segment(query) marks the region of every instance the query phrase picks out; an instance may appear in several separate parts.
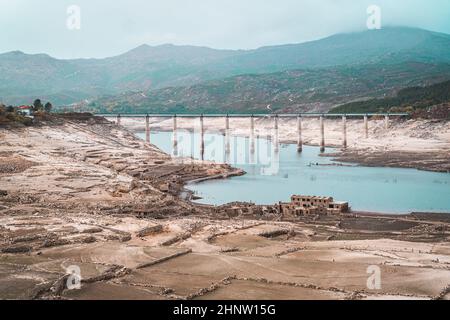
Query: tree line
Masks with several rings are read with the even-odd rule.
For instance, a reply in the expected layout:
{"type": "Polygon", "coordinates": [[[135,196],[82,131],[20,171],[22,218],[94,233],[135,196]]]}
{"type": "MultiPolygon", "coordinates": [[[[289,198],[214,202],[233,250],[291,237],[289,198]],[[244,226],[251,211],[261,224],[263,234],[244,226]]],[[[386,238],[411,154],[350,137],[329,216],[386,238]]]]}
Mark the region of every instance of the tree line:
{"type": "MultiPolygon", "coordinates": [[[[45,106],[40,99],[36,99],[30,107],[31,108],[33,112],[44,112],[49,113],[52,111],[53,107],[52,103],[50,102],[45,103],[45,106]]],[[[0,104],[0,110],[2,113],[9,112],[7,113],[12,113],[17,111],[17,107],[15,107],[11,105],[7,106],[1,103],[0,104]]]]}
{"type": "Polygon", "coordinates": [[[42,103],[40,99],[36,99],[33,103],[33,111],[37,112],[40,111],[44,111],[48,113],[50,113],[53,107],[51,103],[49,102],[47,102],[44,106],[42,103]]]}

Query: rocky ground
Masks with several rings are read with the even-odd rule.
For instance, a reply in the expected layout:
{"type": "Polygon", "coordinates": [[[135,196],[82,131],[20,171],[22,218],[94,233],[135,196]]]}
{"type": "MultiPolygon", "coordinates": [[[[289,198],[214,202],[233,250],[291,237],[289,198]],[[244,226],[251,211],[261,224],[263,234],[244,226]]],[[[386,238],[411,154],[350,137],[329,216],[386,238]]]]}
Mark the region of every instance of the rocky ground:
{"type": "Polygon", "coordinates": [[[344,216],[291,219],[280,216],[240,216],[231,218],[212,207],[195,205],[179,198],[184,182],[205,177],[217,178],[242,173],[227,166],[189,160],[174,160],[153,146],[135,138],[130,132],[100,118],[91,118],[84,121],[68,120],[61,124],[51,124],[28,128],[0,129],[0,298],[5,299],[450,299],[450,215],[415,214],[396,217],[355,213],[344,216]],[[373,288],[367,284],[373,268],[380,270],[381,288],[373,288]],[[81,276],[81,289],[71,289],[66,283],[77,283],[73,271],[81,276]]]}

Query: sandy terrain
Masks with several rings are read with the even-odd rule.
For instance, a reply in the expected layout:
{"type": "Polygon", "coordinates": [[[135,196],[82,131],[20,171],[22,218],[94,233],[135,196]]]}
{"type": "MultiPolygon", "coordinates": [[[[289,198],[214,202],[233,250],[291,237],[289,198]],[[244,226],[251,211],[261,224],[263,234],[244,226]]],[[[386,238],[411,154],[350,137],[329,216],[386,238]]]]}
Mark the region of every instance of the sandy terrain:
{"type": "MultiPolygon", "coordinates": [[[[369,119],[369,134],[366,140],[365,135],[364,119],[357,119],[347,118],[347,149],[340,152],[337,158],[342,161],[355,162],[367,165],[420,168],[420,169],[446,172],[450,171],[450,121],[420,120],[407,120],[391,118],[389,124],[389,129],[386,129],[384,120],[369,119]]],[[[325,142],[327,146],[342,148],[343,134],[342,119],[325,119],[325,142]]],[[[320,145],[320,124],[318,118],[304,118],[302,122],[302,137],[304,145],[320,145]]],[[[297,143],[298,136],[296,119],[279,118],[279,142],[297,143]]],[[[230,118],[230,135],[250,136],[250,118],[230,118]]],[[[265,137],[274,134],[274,119],[258,118],[255,121],[255,136],[265,137]]],[[[222,118],[205,118],[204,126],[207,131],[224,131],[226,121],[222,118]]],[[[121,123],[129,129],[145,131],[145,119],[122,117],[121,123]]],[[[151,126],[152,130],[173,130],[173,119],[165,119],[151,118],[151,126]]],[[[192,129],[200,130],[200,124],[198,119],[187,119],[179,118],[177,122],[179,130],[192,129]]]]}
{"type": "Polygon", "coordinates": [[[195,205],[178,197],[184,182],[200,178],[241,174],[226,165],[174,160],[152,146],[144,143],[122,128],[96,119],[87,122],[69,121],[62,125],[53,125],[23,129],[0,129],[0,298],[5,299],[450,299],[450,215],[417,214],[395,217],[354,213],[350,215],[293,219],[281,216],[240,216],[232,218],[212,207],[195,205]],[[75,279],[70,274],[75,267],[80,269],[81,289],[69,289],[66,281],[75,279]],[[374,267],[380,270],[380,288],[374,288],[366,285],[374,267]]]}

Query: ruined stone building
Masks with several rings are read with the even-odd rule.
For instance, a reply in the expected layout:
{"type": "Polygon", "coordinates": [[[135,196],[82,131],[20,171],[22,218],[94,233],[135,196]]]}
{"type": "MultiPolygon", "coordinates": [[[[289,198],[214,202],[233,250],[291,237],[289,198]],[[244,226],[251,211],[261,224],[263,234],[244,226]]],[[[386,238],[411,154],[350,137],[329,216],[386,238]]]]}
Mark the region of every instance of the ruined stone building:
{"type": "Polygon", "coordinates": [[[331,197],[325,197],[307,196],[295,195],[291,197],[291,203],[280,203],[280,211],[284,214],[292,215],[296,216],[315,215],[338,215],[349,211],[349,206],[348,202],[340,202],[336,201],[331,197]]]}
{"type": "Polygon", "coordinates": [[[234,203],[229,203],[215,208],[216,212],[221,213],[225,213],[228,217],[249,216],[255,216],[262,217],[260,216],[279,215],[280,213],[277,205],[255,205],[254,203],[236,202],[232,202],[234,203]]]}

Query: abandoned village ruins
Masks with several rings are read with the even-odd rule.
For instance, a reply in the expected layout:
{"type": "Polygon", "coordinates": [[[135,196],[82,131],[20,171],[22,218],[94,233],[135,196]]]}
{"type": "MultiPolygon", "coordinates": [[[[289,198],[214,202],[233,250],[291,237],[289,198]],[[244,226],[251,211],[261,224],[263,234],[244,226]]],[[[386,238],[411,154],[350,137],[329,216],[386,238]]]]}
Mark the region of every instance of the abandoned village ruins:
{"type": "Polygon", "coordinates": [[[224,205],[217,208],[215,212],[225,212],[229,217],[248,216],[261,216],[276,215],[286,219],[309,216],[322,216],[333,215],[338,216],[342,214],[349,213],[350,209],[348,202],[336,201],[331,197],[293,195],[290,202],[280,202],[274,205],[256,205],[252,203],[233,203],[224,205]]]}
{"type": "Polygon", "coordinates": [[[280,203],[280,208],[283,214],[288,214],[296,216],[307,215],[329,215],[334,214],[338,215],[349,211],[349,206],[348,202],[336,201],[331,197],[303,196],[295,195],[291,197],[291,203],[280,203]]]}

